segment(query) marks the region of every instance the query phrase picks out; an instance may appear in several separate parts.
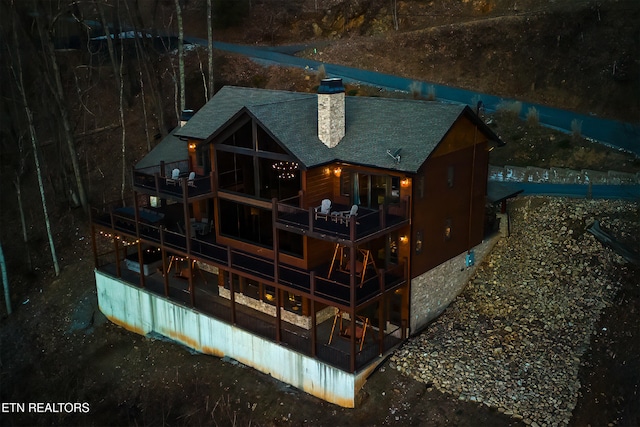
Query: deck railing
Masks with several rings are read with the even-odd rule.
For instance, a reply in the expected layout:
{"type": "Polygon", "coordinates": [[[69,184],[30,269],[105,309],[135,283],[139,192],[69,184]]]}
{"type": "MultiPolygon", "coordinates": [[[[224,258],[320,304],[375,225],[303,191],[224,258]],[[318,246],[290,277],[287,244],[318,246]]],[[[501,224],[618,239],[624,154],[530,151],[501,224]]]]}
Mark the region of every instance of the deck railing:
{"type": "Polygon", "coordinates": [[[138,212],[138,222],[135,221],[136,216],[132,209],[112,204],[101,210],[97,209],[92,214],[92,219],[95,223],[111,229],[115,234],[128,235],[159,246],[164,246],[168,252],[201,260],[221,268],[230,268],[264,283],[275,282],[277,276],[279,286],[292,291],[314,296],[329,304],[335,304],[345,307],[357,306],[364,303],[380,294],[406,282],[408,275],[405,262],[390,266],[386,269],[366,269],[364,279],[359,275],[355,276],[354,294],[356,299],[352,302],[351,279],[349,272],[334,271],[329,275],[329,265],[322,266],[314,271],[309,271],[278,262],[276,276],[276,263],[270,258],[263,257],[215,243],[212,237],[202,238],[193,232],[188,240],[185,232],[166,228],[162,222],[162,209],[147,209],[145,221],[138,212]],[[111,211],[107,213],[109,207],[111,211]]]}
{"type": "Polygon", "coordinates": [[[275,222],[286,228],[306,233],[319,233],[333,236],[339,239],[356,240],[389,227],[408,222],[409,218],[408,198],[401,205],[388,206],[381,205],[378,210],[364,208],[360,208],[357,215],[350,217],[344,213],[351,209],[347,206],[333,206],[330,213],[326,215],[317,213],[315,206],[307,209],[296,206],[297,197],[281,201],[273,200],[274,208],[274,218],[275,222]]]}

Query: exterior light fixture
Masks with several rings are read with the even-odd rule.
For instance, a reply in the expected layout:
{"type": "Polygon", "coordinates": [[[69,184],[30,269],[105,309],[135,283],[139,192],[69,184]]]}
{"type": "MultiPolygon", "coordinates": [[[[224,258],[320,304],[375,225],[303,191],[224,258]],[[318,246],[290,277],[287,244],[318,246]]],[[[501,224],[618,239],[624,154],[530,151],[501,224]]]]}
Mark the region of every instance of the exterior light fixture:
{"type": "Polygon", "coordinates": [[[336,177],[340,177],[341,175],[342,169],[339,167],[334,169],[334,173],[336,177]]]}
{"type": "Polygon", "coordinates": [[[405,178],[401,180],[401,186],[404,187],[408,187],[410,183],[409,178],[405,178]]]}
{"type": "Polygon", "coordinates": [[[188,148],[190,152],[194,152],[196,148],[196,143],[192,142],[191,141],[188,145],[188,148]]]}
{"type": "Polygon", "coordinates": [[[284,161],[278,161],[271,166],[277,173],[278,179],[291,179],[295,178],[295,174],[299,167],[298,162],[284,161]]]}
{"type": "Polygon", "coordinates": [[[408,239],[406,235],[402,235],[401,237],[400,235],[400,242],[404,244],[405,243],[407,243],[408,239]]]}

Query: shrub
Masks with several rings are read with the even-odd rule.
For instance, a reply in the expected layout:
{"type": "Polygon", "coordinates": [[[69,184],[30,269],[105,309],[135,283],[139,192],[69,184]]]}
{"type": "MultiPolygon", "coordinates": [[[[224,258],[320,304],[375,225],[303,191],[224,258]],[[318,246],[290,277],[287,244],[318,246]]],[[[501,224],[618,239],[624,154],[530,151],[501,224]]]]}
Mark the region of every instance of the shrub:
{"type": "Polygon", "coordinates": [[[420,99],[422,96],[423,87],[423,83],[421,82],[415,81],[411,83],[409,87],[409,91],[413,99],[420,99]]]}
{"type": "Polygon", "coordinates": [[[317,78],[319,82],[323,79],[325,79],[327,75],[326,72],[324,65],[325,64],[321,64],[318,68],[317,73],[317,78]]]}
{"type": "Polygon", "coordinates": [[[435,101],[436,99],[436,93],[435,88],[433,85],[429,85],[427,91],[427,100],[431,101],[435,101]]]}
{"type": "Polygon", "coordinates": [[[582,131],[582,121],[577,119],[573,119],[571,123],[571,126],[572,136],[574,140],[580,139],[582,131]]]}
{"type": "Polygon", "coordinates": [[[526,115],[526,122],[529,126],[533,127],[538,125],[539,123],[539,114],[536,108],[534,107],[529,107],[529,108],[526,115]]]}
{"type": "Polygon", "coordinates": [[[519,101],[509,101],[501,100],[498,104],[496,108],[497,111],[503,113],[512,115],[519,116],[522,109],[522,103],[519,101]]]}

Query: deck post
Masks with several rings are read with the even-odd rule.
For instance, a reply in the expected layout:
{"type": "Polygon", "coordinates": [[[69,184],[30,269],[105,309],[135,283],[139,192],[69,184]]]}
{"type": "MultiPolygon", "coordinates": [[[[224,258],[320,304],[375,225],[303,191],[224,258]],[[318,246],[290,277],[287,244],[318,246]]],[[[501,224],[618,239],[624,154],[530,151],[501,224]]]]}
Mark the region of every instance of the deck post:
{"type": "Polygon", "coordinates": [[[99,263],[97,251],[96,236],[96,230],[94,225],[93,218],[92,209],[90,209],[89,212],[90,229],[92,238],[92,249],[94,261],[94,268],[99,268],[98,261],[99,263]]]}
{"type": "Polygon", "coordinates": [[[139,266],[140,280],[140,284],[141,288],[145,289],[145,282],[144,267],[142,249],[141,243],[140,224],[139,205],[136,190],[133,191],[134,213],[136,229],[136,236],[137,242],[136,242],[138,253],[139,266]]]}
{"type": "Polygon", "coordinates": [[[388,310],[385,310],[386,305],[386,301],[388,300],[387,294],[383,293],[382,297],[378,304],[378,317],[379,321],[378,328],[379,355],[382,355],[384,352],[384,347],[385,325],[386,315],[388,314],[388,310]]]}
{"type": "MultiPolygon", "coordinates": [[[[350,251],[350,257],[349,261],[350,265],[350,308],[349,312],[350,316],[350,323],[349,327],[350,331],[350,372],[355,372],[356,368],[356,314],[355,310],[356,302],[356,257],[357,251],[355,245],[351,245],[349,249],[350,251]]],[[[353,223],[351,229],[351,235],[355,234],[353,230],[355,229],[355,218],[352,216],[353,223]]],[[[364,278],[364,265],[363,267],[362,274],[364,278]]]]}
{"type": "Polygon", "coordinates": [[[169,283],[167,267],[167,261],[166,250],[164,240],[164,232],[165,230],[163,226],[160,226],[159,230],[160,232],[160,243],[161,247],[163,276],[164,287],[164,291],[165,297],[169,297],[169,283]]]}
{"type": "Polygon", "coordinates": [[[279,343],[281,342],[281,316],[282,290],[278,287],[275,288],[276,298],[276,302],[275,300],[276,306],[276,342],[279,343]]]}
{"type": "Polygon", "coordinates": [[[137,249],[138,259],[139,263],[140,283],[141,288],[145,289],[145,280],[144,267],[143,254],[142,247],[142,243],[139,238],[136,243],[137,249]]]}
{"type": "Polygon", "coordinates": [[[308,217],[309,223],[309,232],[312,233],[314,232],[314,221],[315,217],[314,212],[314,208],[309,206],[308,213],[309,219],[308,217]]]}
{"type": "Polygon", "coordinates": [[[159,200],[160,198],[160,177],[158,172],[155,172],[154,175],[154,184],[156,192],[155,195],[159,200]]]}
{"type": "Polygon", "coordinates": [[[235,296],[235,289],[233,281],[233,274],[230,270],[228,274],[231,306],[231,322],[234,326],[236,323],[236,317],[235,296]]]}
{"type": "MultiPolygon", "coordinates": [[[[311,306],[311,319],[312,323],[311,332],[311,356],[316,358],[317,352],[317,322],[315,304],[315,299],[311,298],[310,302],[311,306]]],[[[311,273],[311,280],[312,288],[315,279],[313,270],[311,273]]]]}
{"type": "Polygon", "coordinates": [[[273,263],[274,271],[273,273],[274,281],[277,285],[279,282],[279,243],[278,230],[276,226],[278,211],[278,202],[276,198],[272,198],[272,228],[273,244],[274,261],[273,263]]]}
{"type": "Polygon", "coordinates": [[[112,241],[114,245],[115,258],[116,266],[116,276],[121,278],[121,266],[119,258],[119,249],[118,240],[115,233],[115,221],[113,213],[113,209],[109,212],[111,223],[111,231],[112,241]]]}

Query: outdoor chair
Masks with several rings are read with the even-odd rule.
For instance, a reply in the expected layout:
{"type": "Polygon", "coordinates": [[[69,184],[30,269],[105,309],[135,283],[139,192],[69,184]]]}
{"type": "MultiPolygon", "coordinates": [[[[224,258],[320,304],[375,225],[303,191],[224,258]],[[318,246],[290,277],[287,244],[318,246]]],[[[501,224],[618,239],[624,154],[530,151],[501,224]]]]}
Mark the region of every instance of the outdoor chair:
{"type": "Polygon", "coordinates": [[[177,185],[179,180],[180,171],[178,168],[174,168],[172,172],[171,178],[166,177],[166,184],[169,185],[177,185]]]}
{"type": "Polygon", "coordinates": [[[357,217],[358,213],[358,205],[354,204],[351,209],[350,211],[344,211],[338,212],[339,218],[341,222],[341,223],[346,222],[347,227],[349,224],[351,216],[352,217],[357,217]]]}
{"type": "Polygon", "coordinates": [[[195,187],[196,187],[195,182],[195,172],[191,171],[188,177],[188,186],[195,187]]]}
{"type": "Polygon", "coordinates": [[[326,220],[328,220],[328,219],[331,214],[331,200],[327,199],[324,199],[321,204],[321,205],[315,208],[315,219],[322,218],[326,220]]]}

